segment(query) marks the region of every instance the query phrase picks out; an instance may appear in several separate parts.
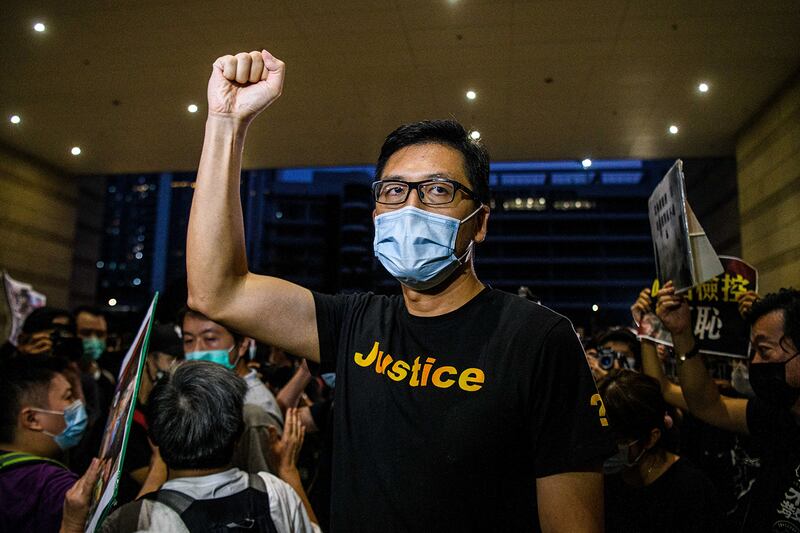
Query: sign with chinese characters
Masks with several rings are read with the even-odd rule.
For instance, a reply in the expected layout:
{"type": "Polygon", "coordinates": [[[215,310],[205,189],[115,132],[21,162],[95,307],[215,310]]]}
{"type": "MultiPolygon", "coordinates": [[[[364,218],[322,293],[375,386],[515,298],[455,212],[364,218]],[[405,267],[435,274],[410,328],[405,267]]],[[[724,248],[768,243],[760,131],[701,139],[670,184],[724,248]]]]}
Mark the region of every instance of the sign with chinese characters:
{"type": "MultiPolygon", "coordinates": [[[[690,305],[692,316],[693,332],[702,353],[740,358],[747,358],[749,346],[749,326],[739,313],[737,298],[749,291],[758,292],[758,277],[756,269],[740,259],[727,256],[718,256],[724,270],[723,273],[699,284],[686,291],[684,295],[690,305]]],[[[672,346],[671,336],[654,313],[647,313],[640,322],[638,332],[639,337],[672,346]]],[[[657,279],[651,291],[654,295],[659,288],[660,284],[657,279]]]]}
{"type": "Polygon", "coordinates": [[[721,273],[722,266],[702,227],[690,207],[686,195],[681,160],[677,160],[654,190],[648,201],[648,211],[656,265],[657,278],[662,285],[671,279],[679,294],[684,291],[721,273]]]}

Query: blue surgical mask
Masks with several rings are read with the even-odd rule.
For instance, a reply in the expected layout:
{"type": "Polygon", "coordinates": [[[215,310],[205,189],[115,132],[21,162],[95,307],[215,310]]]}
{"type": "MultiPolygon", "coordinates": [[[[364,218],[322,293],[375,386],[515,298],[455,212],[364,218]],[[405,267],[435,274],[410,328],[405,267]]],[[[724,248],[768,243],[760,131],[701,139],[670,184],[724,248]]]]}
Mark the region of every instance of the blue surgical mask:
{"type": "Polygon", "coordinates": [[[324,373],[320,375],[320,376],[328,387],[332,389],[336,388],[335,387],[336,375],[335,373],[324,373]]]}
{"type": "Polygon", "coordinates": [[[482,209],[482,205],[463,220],[429,212],[412,206],[408,206],[398,210],[378,215],[375,219],[374,253],[390,274],[403,284],[415,290],[427,290],[441,283],[465,261],[472,249],[473,242],[461,257],[456,256],[455,249],[459,227],[482,209]]]}
{"type": "Polygon", "coordinates": [[[105,340],[92,336],[94,337],[82,338],[83,352],[85,356],[95,361],[99,359],[106,350],[106,344],[105,340]]]}
{"type": "Polygon", "coordinates": [[[79,443],[84,433],[88,423],[88,416],[82,400],[78,399],[71,404],[63,411],[57,411],[33,408],[34,410],[45,413],[61,415],[65,418],[66,428],[60,433],[55,435],[43,430],[43,433],[53,438],[56,443],[63,451],[73,447],[79,443]]]}
{"type": "Polygon", "coordinates": [[[238,356],[232,364],[230,361],[229,354],[236,348],[236,344],[227,350],[213,350],[189,352],[185,354],[185,359],[188,361],[207,361],[218,364],[230,370],[233,370],[238,362],[239,358],[238,356]]]}

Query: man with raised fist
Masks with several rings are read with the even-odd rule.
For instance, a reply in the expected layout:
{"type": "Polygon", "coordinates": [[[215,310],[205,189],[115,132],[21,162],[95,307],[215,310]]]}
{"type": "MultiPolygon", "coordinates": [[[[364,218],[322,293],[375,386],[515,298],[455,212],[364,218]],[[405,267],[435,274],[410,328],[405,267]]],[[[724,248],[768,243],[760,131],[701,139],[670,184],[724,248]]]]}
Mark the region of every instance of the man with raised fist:
{"type": "Polygon", "coordinates": [[[225,56],[214,62],[208,89],[209,113],[189,225],[187,256],[189,306],[239,332],[321,364],[321,372],[336,372],[331,528],[335,531],[599,531],[602,527],[602,460],[615,449],[606,430],[608,423],[577,336],[567,319],[531,301],[486,287],[476,276],[473,261],[476,246],[485,239],[489,214],[488,152],[455,121],[426,121],[402,126],[388,136],[379,155],[374,186],[375,256],[402,285],[402,296],[318,294],[281,279],[249,273],[246,259],[239,183],[244,136],[251,121],[281,95],[286,65],[265,51],[225,56]]]}

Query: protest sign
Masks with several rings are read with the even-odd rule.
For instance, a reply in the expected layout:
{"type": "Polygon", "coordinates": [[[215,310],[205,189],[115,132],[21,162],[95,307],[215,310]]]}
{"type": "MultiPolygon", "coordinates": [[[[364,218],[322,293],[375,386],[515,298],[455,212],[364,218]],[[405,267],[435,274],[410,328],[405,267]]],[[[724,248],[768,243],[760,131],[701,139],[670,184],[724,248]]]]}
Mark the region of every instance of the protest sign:
{"type": "Polygon", "coordinates": [[[16,346],[19,334],[26,318],[35,309],[46,305],[46,296],[34,290],[31,285],[14,279],[4,270],[2,287],[5,295],[4,323],[3,332],[8,340],[16,346]]]}
{"type": "Polygon", "coordinates": [[[102,442],[98,456],[101,461],[101,475],[92,493],[86,531],[94,532],[113,507],[117,492],[134,410],[140,382],[142,369],[145,362],[158,294],[156,293],[136,336],[122,363],[102,442]]]}
{"type": "MultiPolygon", "coordinates": [[[[690,305],[692,330],[701,353],[738,358],[746,358],[749,350],[749,327],[738,311],[737,297],[749,291],[758,292],[758,275],[756,269],[740,259],[727,256],[718,256],[724,270],[723,273],[688,290],[684,295],[690,305]]],[[[651,312],[645,314],[639,322],[637,336],[641,338],[672,346],[672,340],[669,333],[655,314],[651,312]]],[[[657,279],[650,292],[654,295],[658,290],[660,284],[657,279]]]]}
{"type": "Polygon", "coordinates": [[[722,266],[702,227],[692,211],[687,200],[681,160],[677,160],[654,190],[648,201],[648,210],[655,257],[657,278],[662,285],[671,279],[679,294],[723,272],[722,266]]]}

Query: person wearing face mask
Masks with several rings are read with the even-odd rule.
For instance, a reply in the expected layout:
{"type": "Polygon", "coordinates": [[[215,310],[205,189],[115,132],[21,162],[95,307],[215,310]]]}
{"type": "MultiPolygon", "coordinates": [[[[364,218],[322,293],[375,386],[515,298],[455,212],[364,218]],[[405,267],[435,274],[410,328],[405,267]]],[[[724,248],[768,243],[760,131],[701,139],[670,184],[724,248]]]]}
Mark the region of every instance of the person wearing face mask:
{"type": "Polygon", "coordinates": [[[673,422],[657,381],[653,378],[631,370],[613,369],[597,384],[618,446],[618,453],[605,461],[605,505],[606,531],[610,533],[627,532],[712,532],[718,530],[722,517],[715,488],[709,478],[685,459],[670,451],[667,438],[673,422]]]}
{"type": "Polygon", "coordinates": [[[31,355],[9,359],[0,370],[0,531],[58,531],[65,494],[79,478],[61,462],[65,451],[73,447],[80,441],[87,426],[87,414],[82,401],[76,397],[72,387],[66,377],[67,363],[57,358],[43,355],[31,355]]]}
{"type": "Polygon", "coordinates": [[[474,264],[478,246],[486,239],[490,211],[489,158],[486,148],[454,120],[423,121],[399,127],[386,138],[377,162],[373,191],[374,256],[399,283],[402,295],[388,296],[370,294],[325,295],[277,278],[248,272],[239,186],[242,152],[248,124],[281,94],[285,65],[265,50],[221,57],[214,63],[208,86],[209,114],[189,223],[187,249],[189,307],[244,334],[320,364],[320,374],[336,373],[331,524],[332,531],[537,531],[599,531],[602,527],[602,460],[614,449],[605,418],[598,413],[600,400],[577,335],[568,319],[538,304],[486,286],[477,276],[474,264]]]}
{"type": "Polygon", "coordinates": [[[762,446],[761,469],[737,520],[741,525],[741,531],[753,532],[768,531],[800,531],[800,421],[800,349],[800,290],[782,289],[752,303],[747,319],[750,324],[752,352],[749,369],[749,381],[755,395],[752,399],[731,398],[720,395],[697,352],[691,328],[689,307],[684,298],[676,293],[669,282],[657,295],[656,313],[672,335],[679,361],[679,375],[683,393],[691,413],[706,422],[723,429],[753,436],[762,446]]]}
{"type": "Polygon", "coordinates": [[[180,312],[178,322],[181,328],[184,357],[188,361],[208,361],[224,367],[243,378],[248,387],[244,400],[244,411],[245,429],[238,443],[234,458],[234,464],[249,472],[270,471],[267,444],[271,427],[279,435],[282,431],[284,418],[276,398],[260,379],[257,372],[247,366],[250,344],[252,340],[236,333],[196,311],[186,308],[180,312]]]}

